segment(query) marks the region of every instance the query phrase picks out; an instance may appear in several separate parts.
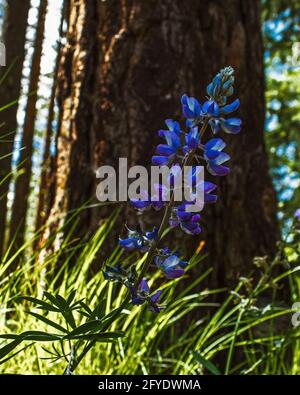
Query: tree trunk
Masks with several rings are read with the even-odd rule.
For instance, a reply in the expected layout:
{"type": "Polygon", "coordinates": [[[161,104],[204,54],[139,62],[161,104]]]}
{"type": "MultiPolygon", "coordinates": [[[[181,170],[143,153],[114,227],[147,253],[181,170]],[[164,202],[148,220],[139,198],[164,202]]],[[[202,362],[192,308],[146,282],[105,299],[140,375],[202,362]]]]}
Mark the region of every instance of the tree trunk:
{"type": "Polygon", "coordinates": [[[36,103],[38,98],[37,94],[40,74],[40,67],[44,34],[45,20],[47,8],[47,0],[41,0],[39,8],[38,19],[31,68],[31,72],[29,82],[29,94],[25,111],[25,118],[22,137],[22,145],[23,149],[20,153],[19,165],[23,172],[18,177],[15,184],[15,190],[10,227],[10,241],[14,241],[13,246],[14,251],[18,250],[24,243],[24,237],[26,226],[26,218],[28,206],[28,202],[30,191],[30,184],[32,168],[33,140],[34,136],[36,112],[36,103]]]}
{"type": "Polygon", "coordinates": [[[61,56],[61,50],[62,44],[61,42],[63,34],[63,26],[66,16],[66,9],[67,1],[64,1],[62,9],[61,21],[59,31],[59,38],[57,44],[57,54],[55,66],[53,76],[53,82],[49,104],[48,109],[48,115],[45,139],[45,145],[42,164],[41,171],[40,182],[40,186],[38,198],[38,202],[35,227],[37,233],[45,223],[46,219],[46,215],[49,204],[48,197],[49,199],[49,188],[51,176],[51,158],[50,151],[51,141],[53,137],[53,123],[55,115],[55,104],[57,85],[58,70],[60,62],[61,56]]]}
{"type": "MultiPolygon", "coordinates": [[[[241,114],[243,121],[243,129],[240,135],[227,138],[228,150],[232,157],[230,175],[219,182],[219,199],[216,205],[203,211],[206,231],[195,239],[198,244],[204,237],[209,255],[209,263],[215,267],[215,280],[219,285],[230,284],[235,277],[251,270],[253,256],[274,254],[278,231],[275,215],[276,200],[269,174],[263,134],[264,128],[264,93],[263,50],[260,29],[260,13],[258,0],[193,1],[185,2],[179,0],[151,1],[130,0],[102,2],[92,2],[81,0],[72,0],[71,5],[71,15],[67,42],[60,71],[60,102],[62,114],[61,131],[58,139],[56,185],[55,197],[49,220],[48,233],[63,224],[64,218],[61,214],[77,208],[90,198],[95,196],[96,168],[104,164],[117,166],[119,157],[127,157],[130,165],[139,164],[148,166],[158,140],[156,131],[162,127],[164,119],[172,117],[177,119],[181,116],[180,96],[185,93],[204,100],[206,86],[219,69],[231,64],[236,70],[236,94],[241,100],[241,114]]],[[[80,236],[97,227],[101,218],[107,214],[102,207],[85,211],[77,229],[80,236]]]]}
{"type": "Polygon", "coordinates": [[[23,63],[25,54],[25,44],[27,21],[30,4],[30,0],[8,0],[6,4],[2,38],[6,48],[6,67],[0,67],[0,77],[1,81],[0,88],[0,108],[15,102],[15,104],[0,112],[0,208],[0,259],[4,246],[4,240],[6,227],[7,211],[7,194],[11,177],[9,176],[12,168],[11,164],[14,139],[17,127],[17,119],[18,101],[20,94],[23,63]],[[4,80],[2,80],[7,72],[9,73],[4,80]]]}

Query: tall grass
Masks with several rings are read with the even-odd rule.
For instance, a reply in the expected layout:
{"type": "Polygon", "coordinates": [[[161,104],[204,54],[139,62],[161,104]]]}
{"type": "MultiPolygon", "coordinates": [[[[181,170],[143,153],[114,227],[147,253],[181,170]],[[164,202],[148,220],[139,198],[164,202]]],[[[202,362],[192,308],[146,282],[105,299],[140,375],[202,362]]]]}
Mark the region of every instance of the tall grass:
{"type": "MultiPolygon", "coordinates": [[[[287,268],[284,274],[274,277],[274,268],[282,264],[281,253],[272,264],[267,264],[264,258],[257,260],[261,277],[255,285],[250,278],[240,278],[234,290],[204,288],[203,281],[209,279],[212,269],[204,270],[203,254],[194,254],[185,276],[162,286],[163,292],[162,300],[167,303],[167,308],[156,316],[142,306],[126,306],[109,327],[110,331],[124,331],[125,337],[119,337],[112,343],[96,343],[77,366],[75,374],[252,374],[300,374],[300,331],[291,324],[291,306],[280,301],[280,287],[288,278],[293,301],[300,301],[297,257],[292,268],[287,268]],[[215,302],[217,294],[222,303],[215,302]]],[[[114,222],[112,217],[81,247],[74,247],[72,241],[72,229],[56,253],[50,253],[42,263],[38,258],[43,255],[41,250],[24,256],[20,250],[12,256],[8,252],[0,264],[0,299],[1,303],[0,334],[20,333],[28,330],[52,333],[54,328],[30,313],[40,313],[29,300],[17,298],[23,295],[42,299],[45,291],[68,298],[75,290],[75,300],[82,299],[92,311],[99,303],[106,314],[121,306],[126,296],[126,289],[104,280],[98,255],[114,222]],[[19,264],[16,270],[8,276],[4,275],[17,259],[19,264]],[[59,271],[53,269],[61,262],[59,271]]],[[[0,360],[0,373],[37,374],[62,374],[70,362],[72,347],[68,342],[62,344],[49,341],[24,340],[0,360]]],[[[113,265],[121,260],[125,265],[135,259],[140,267],[144,258],[133,255],[128,257],[117,247],[108,259],[108,263],[113,265]]],[[[61,326],[65,325],[63,317],[56,312],[50,311],[45,317],[61,326]]],[[[150,285],[160,285],[160,274],[156,272],[151,279],[150,285]]],[[[84,323],[86,318],[75,311],[74,315],[77,325],[84,323]]],[[[0,339],[0,352],[8,344],[10,340],[0,339]]],[[[30,249],[33,240],[28,240],[23,249],[30,249]]]]}

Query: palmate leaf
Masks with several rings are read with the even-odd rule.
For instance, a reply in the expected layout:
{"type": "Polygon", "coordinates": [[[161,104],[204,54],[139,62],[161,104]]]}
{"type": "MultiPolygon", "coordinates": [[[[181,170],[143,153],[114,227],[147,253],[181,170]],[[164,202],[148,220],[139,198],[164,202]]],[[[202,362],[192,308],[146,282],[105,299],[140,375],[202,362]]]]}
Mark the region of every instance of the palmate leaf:
{"type": "Polygon", "coordinates": [[[50,294],[49,292],[45,291],[44,292],[44,296],[55,306],[61,311],[65,311],[69,307],[65,299],[58,295],[55,296],[50,294]]]}
{"type": "Polygon", "coordinates": [[[75,320],[73,315],[72,310],[65,299],[62,296],[58,295],[54,296],[50,294],[51,293],[45,291],[44,294],[47,299],[54,305],[58,307],[59,310],[65,319],[68,324],[74,329],[76,326],[75,320]]]}
{"type": "Polygon", "coordinates": [[[27,331],[20,334],[2,334],[1,333],[0,338],[5,339],[13,339],[13,341],[0,348],[0,363],[3,363],[2,359],[17,347],[21,342],[26,340],[39,341],[57,341],[62,339],[61,335],[42,332],[40,331],[27,331]]]}

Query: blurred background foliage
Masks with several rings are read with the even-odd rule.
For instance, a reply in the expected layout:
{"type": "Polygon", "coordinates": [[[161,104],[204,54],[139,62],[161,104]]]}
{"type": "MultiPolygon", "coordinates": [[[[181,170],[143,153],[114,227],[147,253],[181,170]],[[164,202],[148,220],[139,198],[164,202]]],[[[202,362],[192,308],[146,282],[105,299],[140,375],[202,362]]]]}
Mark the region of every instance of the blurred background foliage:
{"type": "Polygon", "coordinates": [[[300,1],[268,0],[263,0],[263,26],[265,53],[266,97],[267,112],[266,127],[266,138],[273,181],[279,198],[279,217],[281,224],[290,223],[290,219],[300,203],[300,99],[300,1]]]}

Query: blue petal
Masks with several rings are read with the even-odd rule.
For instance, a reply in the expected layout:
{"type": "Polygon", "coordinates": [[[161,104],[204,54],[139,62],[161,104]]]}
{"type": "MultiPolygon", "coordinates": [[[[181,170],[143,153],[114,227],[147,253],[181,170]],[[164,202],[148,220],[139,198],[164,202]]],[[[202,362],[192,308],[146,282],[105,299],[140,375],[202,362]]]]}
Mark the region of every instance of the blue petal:
{"type": "Polygon", "coordinates": [[[188,263],[188,261],[184,261],[182,259],[179,263],[179,266],[184,269],[185,268],[187,267],[188,263]]]}
{"type": "Polygon", "coordinates": [[[212,160],[216,159],[220,154],[220,151],[216,150],[207,150],[204,152],[204,156],[205,160],[209,161],[212,160]]]}
{"type": "Polygon", "coordinates": [[[211,119],[210,118],[209,123],[214,134],[218,133],[220,131],[221,127],[219,119],[211,119]]]}
{"type": "Polygon", "coordinates": [[[169,119],[165,120],[165,123],[169,130],[175,132],[178,136],[180,133],[180,126],[178,122],[176,121],[171,120],[173,119],[169,119]]]}
{"type": "Polygon", "coordinates": [[[132,304],[135,305],[142,305],[145,301],[146,300],[141,297],[142,296],[137,295],[133,297],[132,298],[132,304]]]}
{"type": "Polygon", "coordinates": [[[141,210],[145,209],[150,206],[151,202],[149,200],[143,201],[145,200],[131,199],[130,202],[133,207],[139,210],[141,210]]]}
{"type": "Polygon", "coordinates": [[[226,146],[225,142],[220,138],[214,138],[210,140],[205,144],[205,150],[213,150],[222,151],[226,146]]]}
{"type": "Polygon", "coordinates": [[[178,269],[169,269],[165,270],[165,274],[168,279],[173,279],[178,278],[184,275],[184,269],[180,268],[176,268],[178,269]]]}
{"type": "Polygon", "coordinates": [[[192,216],[190,221],[193,223],[195,223],[199,221],[201,217],[200,214],[196,214],[192,216]]]}
{"type": "Polygon", "coordinates": [[[200,116],[201,114],[201,107],[199,103],[196,99],[192,97],[188,97],[187,95],[183,95],[181,99],[183,115],[187,118],[196,118],[200,116]]]}
{"type": "Polygon", "coordinates": [[[153,156],[152,159],[152,164],[155,165],[164,165],[168,163],[169,159],[169,157],[161,156],[153,156]]]}
{"type": "Polygon", "coordinates": [[[212,163],[217,165],[221,165],[222,164],[230,159],[230,157],[227,153],[221,152],[215,159],[210,161],[210,165],[212,163]]]}
{"type": "Polygon", "coordinates": [[[177,266],[180,260],[177,255],[172,255],[170,256],[164,260],[162,266],[164,269],[173,268],[177,266]]]}
{"type": "Polygon", "coordinates": [[[149,293],[150,291],[147,281],[144,277],[141,282],[139,287],[141,292],[149,293]]]}
{"type": "Polygon", "coordinates": [[[157,153],[160,155],[165,156],[169,156],[175,153],[176,152],[176,148],[173,147],[165,144],[159,144],[157,147],[157,153]]]}
{"type": "Polygon", "coordinates": [[[193,127],[185,137],[186,141],[187,144],[190,149],[194,149],[197,148],[199,140],[198,128],[197,127],[193,127]]]}
{"type": "Polygon", "coordinates": [[[178,148],[180,147],[180,139],[178,135],[174,132],[172,131],[160,130],[159,133],[160,137],[164,137],[166,140],[168,145],[173,147],[178,148]]]}
{"type": "Polygon", "coordinates": [[[216,195],[212,195],[208,193],[205,193],[204,196],[204,203],[215,203],[217,200],[218,196],[216,195]]]}
{"type": "Polygon", "coordinates": [[[145,232],[147,233],[145,234],[147,239],[150,240],[157,240],[158,234],[158,229],[156,227],[152,230],[154,231],[149,232],[145,232]]]}
{"type": "Polygon", "coordinates": [[[217,185],[213,183],[208,181],[204,181],[204,191],[205,193],[209,193],[217,188],[217,185]]]}
{"type": "Polygon", "coordinates": [[[213,95],[213,87],[214,89],[213,83],[210,83],[207,87],[207,93],[211,98],[213,95]]]}
{"type": "Polygon", "coordinates": [[[211,174],[215,176],[224,176],[228,174],[230,170],[228,167],[222,165],[218,165],[210,162],[207,167],[207,169],[209,172],[211,174]]]}
{"type": "Polygon", "coordinates": [[[181,227],[187,234],[196,235],[200,233],[201,233],[201,227],[196,223],[183,223],[182,222],[181,227]]]}
{"type": "Polygon", "coordinates": [[[132,251],[133,249],[138,248],[138,246],[137,239],[133,238],[130,238],[126,239],[120,239],[119,242],[120,246],[126,250],[128,251],[132,251]]]}
{"type": "Polygon", "coordinates": [[[208,114],[212,116],[218,116],[219,112],[219,108],[218,104],[214,101],[212,100],[208,100],[210,101],[206,101],[203,105],[203,112],[208,114]]]}
{"type": "Polygon", "coordinates": [[[160,291],[159,289],[156,293],[155,291],[155,294],[150,297],[150,298],[153,303],[157,303],[159,300],[162,293],[161,289],[160,291]]]}
{"type": "Polygon", "coordinates": [[[229,118],[231,119],[223,120],[221,121],[221,125],[224,131],[228,133],[234,134],[238,134],[240,132],[241,128],[241,120],[238,118],[229,118]]]}
{"type": "Polygon", "coordinates": [[[236,99],[236,100],[229,104],[221,108],[220,111],[221,114],[228,114],[237,110],[240,104],[240,103],[239,99],[236,99]]]}

